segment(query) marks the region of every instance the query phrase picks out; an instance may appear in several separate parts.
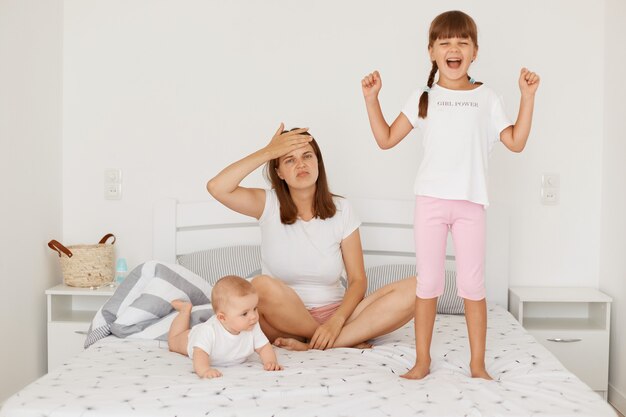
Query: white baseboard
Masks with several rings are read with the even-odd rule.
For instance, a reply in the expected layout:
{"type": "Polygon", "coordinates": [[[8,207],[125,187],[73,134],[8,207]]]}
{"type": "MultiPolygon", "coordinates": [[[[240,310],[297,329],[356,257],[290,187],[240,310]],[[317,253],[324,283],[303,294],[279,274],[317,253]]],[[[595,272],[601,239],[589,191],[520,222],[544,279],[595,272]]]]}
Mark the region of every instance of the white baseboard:
{"type": "Polygon", "coordinates": [[[608,390],[608,402],[623,415],[626,415],[626,395],[618,390],[613,386],[609,383],[608,390]]]}

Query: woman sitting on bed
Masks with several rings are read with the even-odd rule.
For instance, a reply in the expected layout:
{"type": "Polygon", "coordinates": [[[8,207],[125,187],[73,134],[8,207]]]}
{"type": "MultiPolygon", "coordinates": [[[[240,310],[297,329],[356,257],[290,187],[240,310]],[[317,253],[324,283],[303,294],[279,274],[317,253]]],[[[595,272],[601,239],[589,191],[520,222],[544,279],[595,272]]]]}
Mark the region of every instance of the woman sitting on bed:
{"type": "Polygon", "coordinates": [[[262,275],[255,277],[252,282],[259,296],[260,325],[267,337],[277,346],[295,350],[366,346],[368,340],[395,330],[410,320],[414,312],[416,278],[412,277],[387,285],[364,299],[367,285],[359,229],[359,221],[348,201],[330,193],[320,149],[306,128],[284,132],[282,123],[268,145],[230,165],[208,182],[207,188],[213,197],[231,209],[259,220],[262,236],[262,275]],[[272,190],[240,187],[241,180],[267,162],[266,173],[272,184],[272,190]],[[348,289],[340,283],[345,268],[348,289]]]}

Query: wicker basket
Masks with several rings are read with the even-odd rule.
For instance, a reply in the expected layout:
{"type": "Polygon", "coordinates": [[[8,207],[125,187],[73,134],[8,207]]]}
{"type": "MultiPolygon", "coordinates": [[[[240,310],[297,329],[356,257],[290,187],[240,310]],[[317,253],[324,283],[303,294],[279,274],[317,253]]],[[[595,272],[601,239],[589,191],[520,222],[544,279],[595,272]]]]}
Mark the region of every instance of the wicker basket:
{"type": "Polygon", "coordinates": [[[111,282],[114,280],[114,250],[115,236],[112,234],[107,234],[100,240],[98,244],[90,245],[74,245],[66,247],[54,239],[48,243],[48,246],[59,254],[64,283],[67,285],[77,287],[98,287],[111,282]],[[107,240],[113,236],[112,244],[106,244],[107,240]]]}

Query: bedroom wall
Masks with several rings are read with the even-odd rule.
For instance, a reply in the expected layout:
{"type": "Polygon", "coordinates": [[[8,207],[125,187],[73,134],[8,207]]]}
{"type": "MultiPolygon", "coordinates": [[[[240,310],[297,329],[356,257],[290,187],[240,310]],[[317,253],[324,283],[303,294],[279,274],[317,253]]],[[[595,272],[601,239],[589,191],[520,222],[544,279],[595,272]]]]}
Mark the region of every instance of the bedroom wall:
{"type": "Polygon", "coordinates": [[[61,161],[61,51],[62,1],[2,0],[0,6],[0,175],[2,182],[2,202],[0,206],[0,269],[2,300],[0,304],[0,329],[2,336],[0,347],[0,403],[15,392],[44,373],[46,369],[46,302],[44,291],[57,281],[55,261],[44,244],[53,237],[61,235],[61,161]]]}
{"type": "Polygon", "coordinates": [[[624,414],[626,414],[626,341],[626,259],[624,255],[624,242],[623,238],[626,234],[626,170],[626,127],[624,98],[626,93],[622,70],[626,65],[626,50],[622,47],[626,36],[626,3],[620,0],[610,0],[606,2],[605,87],[605,137],[603,153],[602,178],[602,214],[600,256],[600,288],[613,298],[611,347],[610,360],[611,366],[609,392],[609,400],[624,414]]]}
{"type": "MultiPolygon", "coordinates": [[[[95,241],[108,230],[118,234],[118,254],[127,257],[131,266],[151,257],[151,208],[155,200],[166,196],[189,200],[205,200],[204,182],[226,164],[266,143],[280,121],[310,127],[322,145],[334,191],[350,196],[410,198],[413,178],[421,152],[417,132],[392,151],[378,151],[370,134],[359,88],[359,77],[376,67],[384,76],[383,103],[388,120],[394,119],[412,87],[424,85],[428,69],[425,40],[428,23],[440,11],[459,7],[473,15],[479,24],[481,52],[472,72],[502,93],[513,118],[518,97],[516,77],[519,66],[528,65],[543,76],[529,148],[518,156],[496,148],[491,159],[491,199],[509,204],[512,218],[511,279],[512,285],[598,285],[614,297],[612,350],[611,395],[624,403],[625,383],[624,331],[624,258],[620,252],[625,226],[616,215],[624,212],[623,84],[619,70],[626,62],[623,52],[625,6],[620,0],[529,2],[445,1],[432,5],[400,0],[390,4],[319,1],[315,6],[277,0],[245,5],[224,1],[64,1],[2,0],[0,4],[0,98],[1,171],[6,198],[1,206],[0,271],[5,278],[3,292],[18,295],[0,305],[0,329],[21,339],[19,355],[9,343],[0,346],[0,374],[16,376],[0,379],[0,401],[45,371],[45,288],[60,281],[56,262],[43,244],[54,235],[70,243],[95,241]],[[539,205],[539,180],[544,171],[561,175],[561,204],[553,207],[539,205]],[[103,200],[103,170],[110,167],[124,169],[124,198],[120,201],[103,200]]],[[[257,186],[265,184],[258,173],[245,184],[257,186]]]]}
{"type": "MultiPolygon", "coordinates": [[[[360,89],[360,77],[376,68],[382,72],[384,86],[381,98],[389,121],[396,116],[413,88],[424,84],[430,67],[425,47],[428,23],[441,11],[460,7],[474,16],[479,25],[481,50],[471,72],[503,94],[510,115],[515,118],[519,95],[517,84],[519,68],[525,65],[539,72],[544,79],[537,100],[534,128],[527,150],[518,156],[500,146],[491,154],[491,200],[506,202],[512,210],[511,284],[598,286],[603,95],[602,88],[584,88],[584,107],[581,103],[581,80],[603,81],[603,10],[595,1],[511,2],[473,1],[415,2],[408,0],[389,2],[337,2],[325,0],[309,4],[278,0],[260,2],[194,1],[100,1],[66,0],[65,5],[64,40],[64,239],[69,243],[94,242],[110,230],[118,235],[117,251],[133,265],[151,257],[151,209],[155,201],[165,196],[188,200],[208,199],[204,183],[227,164],[265,145],[282,120],[289,126],[309,126],[323,148],[333,190],[343,195],[411,199],[413,179],[422,150],[417,132],[391,151],[378,150],[369,129],[360,89]],[[545,207],[539,202],[541,174],[548,172],[561,174],[561,204],[545,207]],[[123,199],[117,202],[103,199],[103,173],[106,168],[123,169],[123,199]]],[[[244,184],[258,186],[265,184],[258,172],[244,184]]]]}
{"type": "MultiPolygon", "coordinates": [[[[324,0],[309,4],[278,0],[258,2],[138,0],[134,1],[65,0],[63,31],[63,239],[68,243],[94,242],[110,230],[118,236],[117,252],[133,266],[151,257],[151,208],[163,196],[188,200],[206,200],[205,182],[227,164],[265,145],[282,120],[289,126],[309,126],[323,149],[333,191],[350,197],[411,198],[412,183],[421,154],[419,132],[412,133],[403,143],[389,151],[378,150],[370,133],[360,90],[359,79],[374,68],[382,72],[384,86],[381,98],[388,121],[396,117],[412,88],[424,85],[429,68],[425,44],[428,24],[441,11],[459,7],[474,16],[479,26],[480,53],[471,73],[485,81],[504,96],[509,115],[514,119],[519,98],[517,79],[519,68],[526,65],[542,75],[531,140],[523,154],[512,154],[500,146],[492,152],[490,190],[492,202],[509,205],[511,216],[510,285],[599,286],[623,294],[621,264],[599,264],[607,248],[620,248],[618,238],[606,235],[614,225],[600,216],[623,211],[623,199],[608,190],[623,190],[621,161],[618,134],[622,125],[606,128],[612,138],[603,143],[605,115],[622,119],[624,106],[610,81],[617,78],[624,61],[612,52],[624,41],[622,22],[610,12],[624,8],[617,0],[607,0],[609,5],[593,0],[571,2],[564,0],[523,2],[464,1],[418,2],[399,0],[382,4],[373,0],[340,2],[324,0]],[[539,202],[541,174],[560,174],[560,205],[546,207],[539,202]],[[123,169],[123,200],[111,201],[103,199],[103,173],[106,168],[123,169]],[[610,32],[618,36],[605,53],[603,45],[610,32]],[[613,95],[605,99],[604,82],[613,95]]],[[[619,356],[613,340],[613,357],[622,371],[612,370],[612,382],[623,392],[623,356],[619,356]]],[[[265,186],[259,171],[243,183],[249,186],[265,186]]],[[[623,328],[623,312],[613,317],[623,328]]],[[[616,296],[615,311],[621,306],[616,296]]]]}

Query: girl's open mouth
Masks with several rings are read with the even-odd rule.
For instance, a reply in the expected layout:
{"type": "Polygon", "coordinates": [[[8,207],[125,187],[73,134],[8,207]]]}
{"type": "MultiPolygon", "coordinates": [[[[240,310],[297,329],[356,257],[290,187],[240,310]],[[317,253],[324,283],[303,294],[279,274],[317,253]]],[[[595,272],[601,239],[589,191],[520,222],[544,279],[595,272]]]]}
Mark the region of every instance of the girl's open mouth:
{"type": "Polygon", "coordinates": [[[446,59],[446,63],[449,68],[454,69],[458,69],[461,65],[461,59],[457,58],[452,58],[447,60],[446,59]]]}

